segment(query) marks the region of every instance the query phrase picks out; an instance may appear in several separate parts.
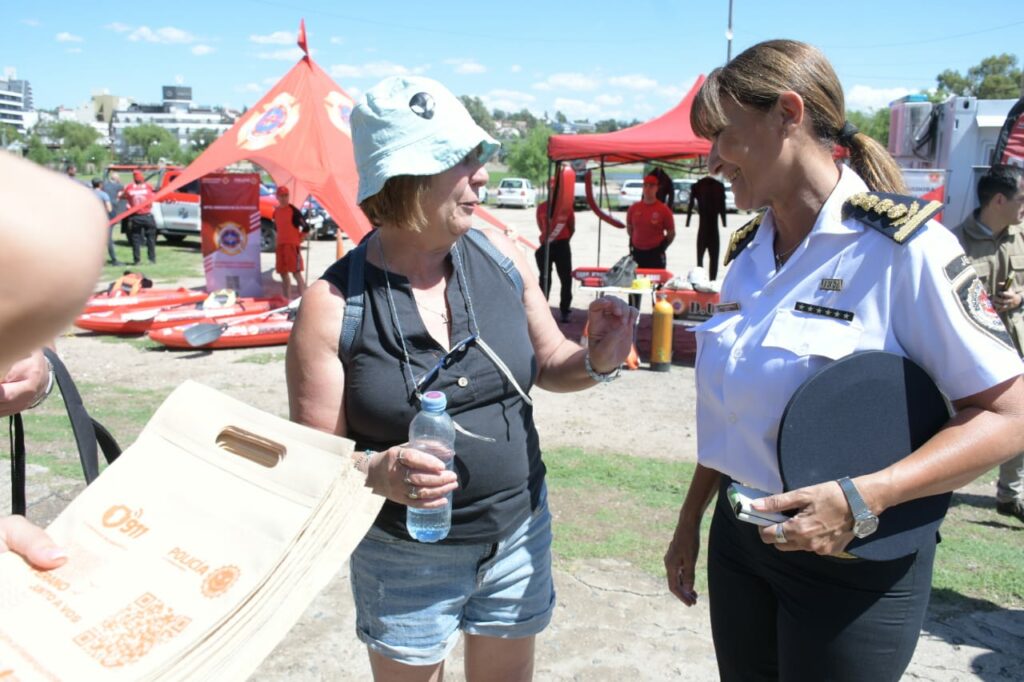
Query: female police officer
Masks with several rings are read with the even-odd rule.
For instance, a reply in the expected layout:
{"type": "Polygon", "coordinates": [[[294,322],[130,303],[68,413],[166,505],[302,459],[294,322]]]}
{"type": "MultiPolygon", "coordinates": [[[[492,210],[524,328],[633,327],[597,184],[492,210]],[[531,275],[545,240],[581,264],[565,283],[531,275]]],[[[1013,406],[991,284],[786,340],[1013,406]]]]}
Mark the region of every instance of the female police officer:
{"type": "MultiPolygon", "coordinates": [[[[899,170],[882,147],[844,121],[843,91],[829,63],[817,49],[795,41],[778,40],[757,44],[711,74],[697,96],[690,117],[695,130],[713,141],[709,170],[730,180],[739,208],[768,207],[760,217],[735,234],[726,259],[735,261],[722,286],[720,312],[699,328],[697,365],[699,461],[665,560],[670,590],[687,605],[695,603],[694,568],[698,552],[700,519],[715,493],[732,479],[777,494],[783,490],[774,449],[782,411],[797,386],[828,362],[859,350],[879,349],[909,357],[924,368],[953,402],[957,415],[921,448],[885,470],[852,479],[872,515],[909,500],[955,489],[1024,448],[1022,365],[993,322],[983,294],[958,297],[957,291],[977,290],[954,237],[931,217],[940,207],[893,194],[904,190],[899,170]],[[831,152],[838,141],[850,150],[852,169],[836,167],[831,152]],[[821,315],[822,308],[844,314],[821,315]]],[[[911,659],[926,609],[934,552],[934,543],[901,560],[874,562],[836,558],[854,536],[853,504],[836,481],[766,497],[763,510],[798,512],[790,521],[762,528],[735,519],[720,495],[710,533],[708,569],[712,630],[723,680],[897,680],[911,659]]]]}

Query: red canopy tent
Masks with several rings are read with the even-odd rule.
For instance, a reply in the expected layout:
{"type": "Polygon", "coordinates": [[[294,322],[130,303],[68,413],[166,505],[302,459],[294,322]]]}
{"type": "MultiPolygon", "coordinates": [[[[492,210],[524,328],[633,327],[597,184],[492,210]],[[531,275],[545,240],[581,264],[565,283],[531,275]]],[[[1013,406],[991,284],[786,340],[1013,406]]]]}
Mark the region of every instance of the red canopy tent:
{"type": "Polygon", "coordinates": [[[689,121],[692,103],[705,77],[700,75],[682,101],[663,115],[627,129],[609,133],[582,135],[553,135],[548,142],[548,157],[555,162],[581,159],[598,159],[612,163],[685,158],[708,155],[711,148],[711,142],[695,135],[689,121]]]}

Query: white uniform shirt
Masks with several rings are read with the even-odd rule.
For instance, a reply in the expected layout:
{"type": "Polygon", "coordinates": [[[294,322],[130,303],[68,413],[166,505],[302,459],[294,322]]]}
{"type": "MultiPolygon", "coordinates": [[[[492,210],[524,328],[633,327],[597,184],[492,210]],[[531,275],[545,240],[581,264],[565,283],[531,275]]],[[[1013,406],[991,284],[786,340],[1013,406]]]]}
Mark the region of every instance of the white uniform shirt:
{"type": "Polygon", "coordinates": [[[910,358],[925,369],[951,401],[972,395],[1020,374],[1024,369],[1015,351],[970,317],[955,292],[954,280],[962,287],[963,278],[946,276],[963,253],[955,237],[939,223],[931,221],[902,245],[853,217],[843,220],[841,213],[845,199],[868,188],[855,173],[846,167],[807,238],[776,272],[773,245],[776,230],[770,208],[751,242],[735,259],[722,285],[720,303],[739,303],[739,310],[718,313],[695,329],[698,345],[696,364],[698,444],[698,462],[746,484],[772,493],[783,490],[775,446],[782,413],[795,390],[809,377],[832,360],[863,350],[883,350],[910,358]],[[854,313],[851,321],[796,311],[798,302],[854,313]]]}

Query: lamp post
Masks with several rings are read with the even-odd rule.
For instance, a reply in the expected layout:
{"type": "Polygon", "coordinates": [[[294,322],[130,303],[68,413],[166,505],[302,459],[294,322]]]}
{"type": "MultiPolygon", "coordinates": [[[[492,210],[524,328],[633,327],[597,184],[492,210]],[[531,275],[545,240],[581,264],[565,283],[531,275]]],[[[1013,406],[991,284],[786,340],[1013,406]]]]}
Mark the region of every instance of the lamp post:
{"type": "Polygon", "coordinates": [[[728,13],[728,23],[727,30],[725,35],[727,39],[727,64],[731,59],[731,45],[733,37],[732,20],[732,16],[733,0],[729,0],[728,13]]]}

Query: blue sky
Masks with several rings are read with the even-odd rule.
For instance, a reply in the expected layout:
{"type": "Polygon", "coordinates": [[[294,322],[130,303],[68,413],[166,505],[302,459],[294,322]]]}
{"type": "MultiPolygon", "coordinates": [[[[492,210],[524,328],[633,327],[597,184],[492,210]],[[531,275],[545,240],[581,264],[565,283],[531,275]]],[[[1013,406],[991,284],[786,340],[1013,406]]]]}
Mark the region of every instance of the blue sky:
{"type": "MultiPolygon", "coordinates": [[[[159,102],[161,85],[190,85],[197,103],[237,107],[253,104],[299,58],[293,34],[304,16],[313,58],[355,97],[386,75],[418,72],[444,82],[454,93],[480,96],[490,107],[517,110],[525,107],[538,114],[561,110],[574,119],[649,119],[674,105],[697,76],[725,62],[728,0],[635,0],[631,2],[465,2],[385,0],[358,3],[321,0],[276,1],[272,0],[132,3],[101,0],[87,2],[14,3],[0,26],[0,66],[32,82],[36,107],[79,106],[100,89],[143,102],[159,102]]],[[[947,67],[963,72],[986,56],[1008,51],[1024,60],[1024,3],[939,0],[923,3],[899,0],[850,2],[779,0],[733,0],[733,54],[761,40],[782,37],[801,39],[821,47],[834,65],[847,93],[848,108],[868,110],[906,93],[934,87],[936,75],[947,67]]]]}

